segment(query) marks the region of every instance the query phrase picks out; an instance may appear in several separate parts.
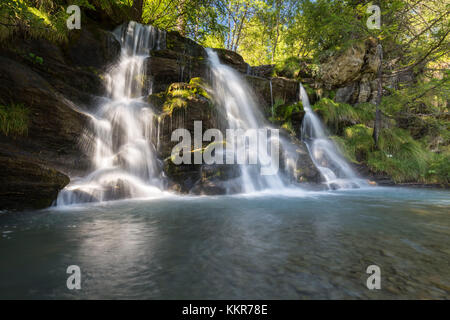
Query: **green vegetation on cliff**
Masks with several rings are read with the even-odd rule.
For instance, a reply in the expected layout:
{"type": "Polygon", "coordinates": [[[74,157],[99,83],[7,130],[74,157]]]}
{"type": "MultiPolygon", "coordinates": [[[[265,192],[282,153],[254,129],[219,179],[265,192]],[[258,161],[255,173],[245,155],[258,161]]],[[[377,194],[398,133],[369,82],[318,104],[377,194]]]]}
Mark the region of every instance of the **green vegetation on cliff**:
{"type": "Polygon", "coordinates": [[[20,136],[28,134],[29,113],[29,109],[20,104],[12,104],[7,106],[0,105],[0,132],[8,136],[20,136]]]}
{"type": "Polygon", "coordinates": [[[335,128],[333,139],[338,145],[349,160],[353,162],[366,164],[374,172],[385,172],[397,182],[413,182],[449,184],[450,150],[450,122],[448,116],[448,110],[445,99],[438,102],[441,97],[449,93],[446,88],[440,87],[438,92],[432,92],[428,85],[418,83],[412,87],[393,91],[391,95],[384,98],[382,104],[384,116],[383,122],[384,126],[380,133],[378,145],[376,147],[373,138],[373,115],[374,106],[368,103],[354,106],[336,103],[327,99],[320,100],[314,107],[327,125],[331,128],[335,128]],[[410,108],[417,104],[410,104],[405,91],[415,91],[415,96],[420,96],[420,102],[421,113],[412,113],[410,108]],[[405,117],[405,113],[410,113],[405,117]]]}

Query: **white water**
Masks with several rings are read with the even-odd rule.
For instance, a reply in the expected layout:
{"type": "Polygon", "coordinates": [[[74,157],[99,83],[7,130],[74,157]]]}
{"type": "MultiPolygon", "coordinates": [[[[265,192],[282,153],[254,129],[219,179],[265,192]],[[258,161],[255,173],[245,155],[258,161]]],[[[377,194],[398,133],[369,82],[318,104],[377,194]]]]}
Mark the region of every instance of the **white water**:
{"type": "Polygon", "coordinates": [[[269,84],[270,90],[270,94],[271,112],[273,118],[274,116],[274,109],[273,92],[272,79],[270,79],[269,84]]]}
{"type": "Polygon", "coordinates": [[[315,165],[321,174],[329,188],[349,188],[360,187],[365,185],[364,181],[358,177],[354,170],[349,165],[339,150],[328,137],[324,128],[320,120],[311,108],[308,96],[303,86],[300,83],[300,98],[302,102],[305,113],[301,129],[301,137],[307,146],[311,157],[315,165]]]}
{"type": "MultiPolygon", "coordinates": [[[[131,22],[115,30],[114,34],[121,44],[121,55],[119,61],[113,66],[105,77],[108,93],[104,103],[98,106],[95,112],[88,114],[91,120],[91,126],[85,133],[82,143],[91,154],[92,171],[85,177],[72,178],[71,183],[58,194],[57,205],[62,206],[79,203],[134,198],[156,198],[168,194],[162,190],[164,182],[161,162],[157,159],[155,148],[151,142],[151,138],[155,132],[159,140],[159,127],[155,127],[154,114],[144,97],[151,93],[152,83],[146,78],[146,62],[151,50],[165,48],[165,33],[155,28],[131,22]]],[[[225,111],[229,129],[254,129],[269,128],[252,95],[252,91],[245,81],[234,69],[220,63],[218,56],[213,50],[208,49],[214,96],[218,105],[225,111]]],[[[307,144],[314,162],[324,177],[328,185],[351,186],[358,184],[357,177],[325,134],[320,122],[311,109],[304,89],[301,87],[301,96],[306,113],[302,128],[302,136],[307,144]]],[[[287,190],[279,174],[262,175],[258,165],[240,165],[242,192],[247,193],[287,190]]],[[[296,158],[291,146],[281,137],[277,139],[272,137],[270,143],[277,143],[283,153],[286,166],[289,172],[295,172],[296,158]]],[[[246,159],[256,156],[259,163],[265,163],[272,155],[268,154],[267,146],[259,144],[257,150],[247,150],[246,159]]]]}
{"type": "MultiPolygon", "coordinates": [[[[219,106],[223,108],[226,113],[229,128],[246,130],[253,129],[269,128],[265,122],[263,116],[251,94],[252,90],[236,71],[230,67],[220,63],[217,53],[211,49],[207,49],[211,69],[213,89],[213,94],[219,106]]],[[[266,175],[261,175],[259,170],[253,165],[241,165],[242,192],[249,193],[261,190],[268,189],[278,190],[284,188],[284,184],[279,175],[280,174],[266,175]]],[[[267,152],[264,147],[259,146],[256,150],[248,150],[249,153],[253,152],[257,152],[256,158],[262,162],[270,156],[267,152]]],[[[279,141],[271,141],[271,143],[281,143],[279,141]]]]}
{"type": "Polygon", "coordinates": [[[65,205],[84,202],[112,200],[124,198],[134,198],[158,196],[162,194],[161,172],[154,148],[150,141],[153,128],[153,114],[148,104],[144,101],[143,96],[151,92],[151,83],[146,82],[146,60],[151,50],[165,46],[165,34],[157,29],[150,26],[144,26],[133,22],[116,29],[114,34],[121,44],[121,56],[119,61],[109,72],[106,77],[108,96],[107,102],[97,108],[96,112],[91,115],[91,130],[87,130],[83,144],[92,153],[91,160],[93,168],[92,172],[85,177],[72,179],[71,183],[58,194],[57,205],[65,205]]]}

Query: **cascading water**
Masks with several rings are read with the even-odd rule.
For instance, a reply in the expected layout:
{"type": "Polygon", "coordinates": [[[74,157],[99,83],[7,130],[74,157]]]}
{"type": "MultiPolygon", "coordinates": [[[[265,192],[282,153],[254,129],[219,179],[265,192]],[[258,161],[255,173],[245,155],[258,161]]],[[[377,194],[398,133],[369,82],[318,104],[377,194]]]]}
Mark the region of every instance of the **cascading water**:
{"type": "Polygon", "coordinates": [[[273,93],[272,80],[271,78],[269,82],[270,92],[270,97],[271,109],[272,117],[274,117],[274,108],[273,93]]]}
{"type": "MultiPolygon", "coordinates": [[[[211,70],[213,89],[213,94],[218,104],[225,111],[229,129],[241,129],[245,131],[252,129],[270,128],[266,124],[262,115],[251,94],[251,90],[238,73],[230,67],[220,63],[217,53],[211,49],[207,49],[211,70]]],[[[261,175],[254,165],[241,165],[242,191],[246,193],[253,192],[265,189],[273,189],[277,190],[284,188],[284,184],[278,174],[268,175],[261,175]]],[[[266,153],[265,146],[260,146],[255,150],[248,150],[251,152],[257,152],[257,159],[266,159],[271,156],[266,153]]],[[[279,141],[271,141],[271,143],[279,143],[279,141]]]]}
{"type": "Polygon", "coordinates": [[[118,28],[114,34],[121,44],[121,56],[119,61],[110,71],[106,77],[108,93],[107,102],[99,106],[96,112],[91,115],[92,123],[92,130],[86,134],[83,143],[92,153],[92,159],[93,171],[86,177],[72,179],[71,183],[58,194],[57,205],[65,205],[84,202],[112,200],[125,198],[148,197],[162,194],[161,172],[154,148],[150,141],[153,128],[153,113],[148,104],[144,101],[143,96],[151,92],[151,83],[146,82],[146,60],[149,56],[151,50],[159,49],[165,46],[165,33],[151,26],[145,26],[132,22],[118,28]]]}
{"type": "Polygon", "coordinates": [[[304,88],[300,83],[300,90],[299,94],[302,102],[305,113],[301,128],[301,138],[307,146],[312,160],[324,179],[329,188],[335,189],[342,188],[353,188],[365,185],[364,181],[358,177],[354,171],[349,165],[333,142],[328,138],[325,130],[320,120],[311,108],[308,96],[304,88]]]}

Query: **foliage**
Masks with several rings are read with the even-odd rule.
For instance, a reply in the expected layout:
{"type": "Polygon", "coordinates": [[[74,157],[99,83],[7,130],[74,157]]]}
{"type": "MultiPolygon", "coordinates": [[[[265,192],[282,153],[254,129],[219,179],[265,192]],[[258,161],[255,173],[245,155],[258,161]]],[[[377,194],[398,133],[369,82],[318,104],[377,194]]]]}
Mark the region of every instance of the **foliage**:
{"type": "Polygon", "coordinates": [[[358,113],[351,105],[343,103],[339,103],[327,98],[323,98],[313,106],[314,111],[322,118],[326,125],[336,133],[341,129],[343,125],[347,124],[355,124],[360,122],[360,118],[358,113]]]}
{"type": "Polygon", "coordinates": [[[275,69],[276,74],[280,76],[284,76],[290,78],[296,78],[300,70],[300,58],[296,57],[289,57],[281,62],[281,63],[276,64],[275,69]]]}
{"type": "Polygon", "coordinates": [[[45,38],[52,41],[59,42],[67,40],[67,33],[66,20],[68,16],[61,5],[61,1],[55,1],[45,0],[41,1],[21,0],[9,0],[0,2],[0,40],[4,40],[9,39],[14,36],[20,34],[33,38],[45,38]]]}
{"type": "Polygon", "coordinates": [[[29,109],[20,104],[13,104],[6,106],[0,104],[0,131],[5,135],[18,136],[27,135],[28,131],[29,115],[29,109]]]}

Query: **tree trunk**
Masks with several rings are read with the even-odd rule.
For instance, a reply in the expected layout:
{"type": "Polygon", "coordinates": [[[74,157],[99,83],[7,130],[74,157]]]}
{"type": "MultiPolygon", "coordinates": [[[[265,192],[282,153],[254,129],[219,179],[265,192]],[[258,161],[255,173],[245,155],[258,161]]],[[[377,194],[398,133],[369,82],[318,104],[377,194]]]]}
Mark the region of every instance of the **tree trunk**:
{"type": "Polygon", "coordinates": [[[178,32],[183,36],[187,35],[186,34],[186,26],[185,7],[185,1],[187,0],[180,0],[178,5],[179,15],[177,19],[177,25],[176,27],[178,32]]]}
{"type": "Polygon", "coordinates": [[[142,20],[143,2],[143,0],[133,0],[133,2],[131,10],[131,19],[137,22],[141,22],[142,20]]]}
{"type": "Polygon", "coordinates": [[[279,15],[277,15],[276,24],[276,34],[273,46],[272,54],[272,58],[271,60],[273,64],[275,56],[276,55],[276,51],[278,43],[279,37],[279,15]]]}
{"type": "Polygon", "coordinates": [[[378,89],[376,103],[376,110],[375,117],[373,134],[373,138],[375,143],[375,147],[378,148],[378,145],[379,135],[382,125],[382,116],[379,107],[382,97],[382,73],[383,53],[383,49],[381,43],[379,43],[377,49],[380,59],[380,66],[379,66],[377,75],[378,79],[378,89]]]}
{"type": "Polygon", "coordinates": [[[246,4],[244,11],[245,10],[241,20],[240,23],[236,38],[236,40],[234,44],[234,48],[232,48],[232,52],[233,51],[237,52],[238,47],[240,39],[240,38],[245,20],[248,12],[248,8],[246,4]]]}

